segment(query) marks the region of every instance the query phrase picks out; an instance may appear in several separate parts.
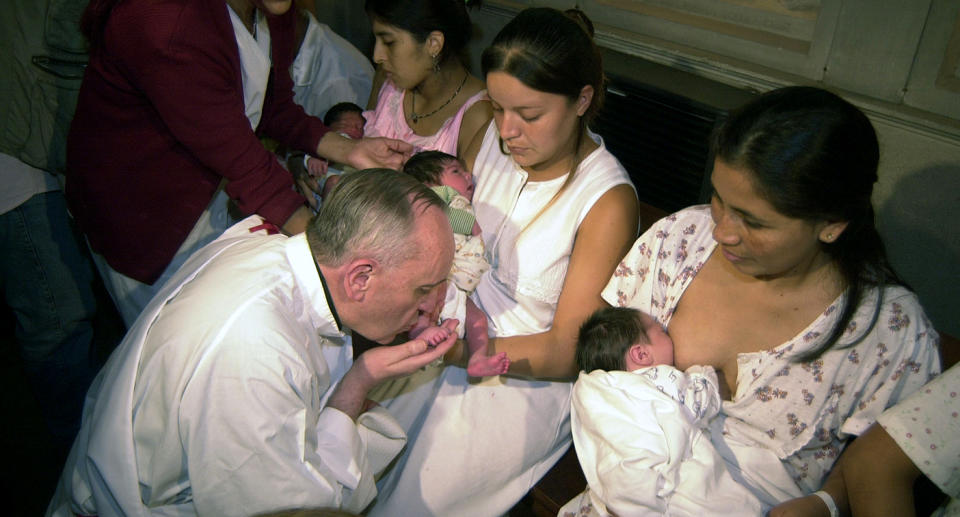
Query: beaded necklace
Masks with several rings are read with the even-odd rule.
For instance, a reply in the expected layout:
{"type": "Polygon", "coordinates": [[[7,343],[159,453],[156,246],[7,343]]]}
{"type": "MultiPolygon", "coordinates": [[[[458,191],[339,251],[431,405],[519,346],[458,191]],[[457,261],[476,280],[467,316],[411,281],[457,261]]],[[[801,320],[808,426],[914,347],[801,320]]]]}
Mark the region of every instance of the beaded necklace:
{"type": "Polygon", "coordinates": [[[460,84],[450,98],[436,109],[426,114],[417,114],[415,111],[415,100],[416,96],[415,92],[412,92],[411,103],[411,109],[410,118],[415,125],[420,120],[432,116],[448,105],[460,92],[466,81],[469,73],[465,71],[465,74],[460,84]]]}

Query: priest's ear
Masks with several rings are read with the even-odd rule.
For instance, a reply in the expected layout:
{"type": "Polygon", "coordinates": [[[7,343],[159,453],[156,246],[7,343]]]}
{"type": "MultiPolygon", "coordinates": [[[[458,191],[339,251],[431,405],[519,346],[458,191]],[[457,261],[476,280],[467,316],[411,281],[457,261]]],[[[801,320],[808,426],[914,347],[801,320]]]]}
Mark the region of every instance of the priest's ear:
{"type": "Polygon", "coordinates": [[[369,258],[359,258],[352,261],[345,266],[344,286],[347,297],[351,300],[356,302],[360,302],[364,300],[371,287],[376,275],[379,270],[379,265],[376,260],[369,258]]]}

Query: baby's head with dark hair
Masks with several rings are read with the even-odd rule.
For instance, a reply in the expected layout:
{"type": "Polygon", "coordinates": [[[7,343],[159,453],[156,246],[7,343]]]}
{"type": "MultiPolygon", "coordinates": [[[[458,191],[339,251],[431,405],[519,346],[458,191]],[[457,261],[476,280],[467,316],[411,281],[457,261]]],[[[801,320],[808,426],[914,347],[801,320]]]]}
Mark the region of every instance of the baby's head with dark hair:
{"type": "Polygon", "coordinates": [[[335,104],[328,109],[324,116],[323,121],[325,125],[330,126],[340,120],[345,113],[353,113],[362,114],[363,110],[360,106],[352,102],[347,101],[335,104]]]}
{"type": "Polygon", "coordinates": [[[363,116],[363,109],[358,105],[352,102],[340,102],[330,107],[324,115],[323,120],[324,124],[333,130],[347,135],[353,138],[363,138],[363,130],[366,121],[363,116]]]}
{"type": "Polygon", "coordinates": [[[633,308],[619,307],[610,307],[597,310],[583,323],[580,329],[576,349],[576,361],[580,370],[590,373],[595,370],[616,371],[634,371],[641,368],[663,365],[674,365],[674,344],[664,328],[651,316],[633,308]]]}
{"type": "Polygon", "coordinates": [[[422,183],[433,186],[442,184],[441,177],[444,170],[451,162],[463,163],[457,157],[441,151],[431,150],[415,153],[404,165],[402,170],[422,183]]]}
{"type": "Polygon", "coordinates": [[[452,201],[452,191],[472,202],[475,186],[472,175],[462,160],[450,154],[434,150],[428,150],[414,154],[404,165],[402,171],[430,187],[444,187],[437,191],[446,193],[440,195],[449,201],[452,201]]]}
{"type": "Polygon", "coordinates": [[[625,356],[630,347],[636,343],[650,343],[641,318],[641,312],[635,309],[622,307],[607,307],[595,311],[580,327],[576,350],[576,360],[579,370],[589,372],[598,369],[608,371],[627,370],[625,356]]]}

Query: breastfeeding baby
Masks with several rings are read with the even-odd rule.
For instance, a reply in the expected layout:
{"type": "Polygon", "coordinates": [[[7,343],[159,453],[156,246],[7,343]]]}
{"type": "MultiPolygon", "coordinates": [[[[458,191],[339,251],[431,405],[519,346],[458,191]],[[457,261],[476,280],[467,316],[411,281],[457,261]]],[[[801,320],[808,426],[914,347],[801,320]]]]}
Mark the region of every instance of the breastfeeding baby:
{"type": "Polygon", "coordinates": [[[761,503],[748,489],[735,481],[711,442],[710,427],[721,410],[717,375],[711,366],[693,366],[682,372],[674,366],[674,346],[672,340],[653,317],[631,308],[611,307],[597,310],[581,327],[576,350],[576,359],[581,372],[573,390],[571,402],[571,426],[576,451],[588,485],[585,491],[564,505],[559,515],[575,517],[592,517],[614,515],[648,516],[673,515],[762,515],[761,503]]]}

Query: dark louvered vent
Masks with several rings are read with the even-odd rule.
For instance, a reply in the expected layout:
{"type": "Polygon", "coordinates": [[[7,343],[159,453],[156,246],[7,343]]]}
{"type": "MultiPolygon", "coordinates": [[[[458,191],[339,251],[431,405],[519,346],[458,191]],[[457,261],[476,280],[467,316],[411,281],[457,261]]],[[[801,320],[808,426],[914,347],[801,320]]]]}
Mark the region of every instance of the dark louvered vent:
{"type": "Polygon", "coordinates": [[[709,148],[709,136],[715,124],[725,115],[726,111],[699,103],[687,98],[652,86],[610,76],[604,108],[594,123],[594,130],[602,136],[608,148],[620,161],[628,171],[636,187],[640,200],[669,212],[706,201],[709,195],[709,182],[704,180],[712,164],[709,148]]]}
{"type": "Polygon", "coordinates": [[[668,212],[709,200],[710,189],[708,175],[713,161],[709,148],[709,137],[715,125],[726,117],[728,112],[752,98],[752,93],[674,67],[666,66],[604,47],[602,51],[608,86],[605,105],[593,127],[604,139],[607,146],[628,170],[637,189],[640,200],[668,212]]]}

